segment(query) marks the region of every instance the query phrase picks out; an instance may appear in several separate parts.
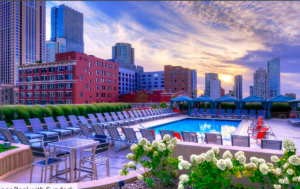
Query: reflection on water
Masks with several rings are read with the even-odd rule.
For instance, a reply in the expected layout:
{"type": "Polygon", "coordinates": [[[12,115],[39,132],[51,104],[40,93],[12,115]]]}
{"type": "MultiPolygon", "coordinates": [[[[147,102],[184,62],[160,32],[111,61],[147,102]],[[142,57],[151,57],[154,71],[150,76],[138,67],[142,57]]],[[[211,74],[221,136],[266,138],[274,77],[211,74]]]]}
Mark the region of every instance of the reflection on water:
{"type": "Polygon", "coordinates": [[[204,133],[221,133],[223,138],[223,139],[228,140],[230,139],[231,134],[235,131],[238,126],[240,122],[238,121],[217,120],[203,120],[191,119],[187,119],[185,120],[176,122],[168,124],[167,124],[157,127],[154,128],[157,134],[158,133],[159,135],[159,130],[171,130],[179,132],[182,131],[186,131],[197,132],[199,136],[204,136],[204,133]]]}

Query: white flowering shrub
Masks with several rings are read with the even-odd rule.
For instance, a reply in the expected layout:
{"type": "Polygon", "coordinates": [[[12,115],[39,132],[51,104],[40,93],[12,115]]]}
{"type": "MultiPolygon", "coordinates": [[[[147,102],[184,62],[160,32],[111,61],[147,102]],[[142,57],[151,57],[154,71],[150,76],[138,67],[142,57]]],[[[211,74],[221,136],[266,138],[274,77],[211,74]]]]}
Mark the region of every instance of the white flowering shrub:
{"type": "MultiPolygon", "coordinates": [[[[130,149],[131,149],[132,153],[127,154],[126,158],[132,161],[128,163],[124,164],[124,169],[119,170],[119,175],[123,176],[128,174],[130,169],[136,170],[141,174],[136,177],[140,180],[143,180],[146,184],[148,186],[152,188],[160,188],[172,183],[178,175],[177,171],[179,166],[179,159],[183,159],[182,157],[174,158],[173,159],[172,155],[174,148],[177,144],[177,138],[170,139],[170,135],[165,135],[163,138],[163,142],[159,142],[155,140],[151,143],[147,139],[143,138],[138,141],[138,144],[133,144],[130,149]],[[138,163],[143,167],[143,171],[137,168],[138,163]]],[[[188,167],[184,165],[185,168],[188,167]]]]}

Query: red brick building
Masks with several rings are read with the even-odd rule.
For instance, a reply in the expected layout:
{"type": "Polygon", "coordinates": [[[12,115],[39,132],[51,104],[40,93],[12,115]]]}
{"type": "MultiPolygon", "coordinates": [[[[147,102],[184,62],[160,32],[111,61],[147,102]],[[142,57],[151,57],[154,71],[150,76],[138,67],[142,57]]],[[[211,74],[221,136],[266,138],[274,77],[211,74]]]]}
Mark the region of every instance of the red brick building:
{"type": "Polygon", "coordinates": [[[118,84],[119,72],[118,63],[111,62],[106,60],[95,57],[94,56],[76,52],[68,52],[64,53],[56,54],[56,62],[50,63],[41,63],[19,66],[19,76],[20,80],[19,85],[19,100],[20,104],[78,104],[98,102],[118,102],[118,94],[119,88],[118,84]]]}
{"type": "Polygon", "coordinates": [[[160,102],[170,102],[170,101],[173,96],[177,96],[184,95],[184,93],[183,91],[176,93],[168,93],[164,90],[157,90],[147,91],[144,89],[141,91],[137,92],[134,94],[122,94],[121,97],[121,102],[132,103],[141,103],[160,102]]]}

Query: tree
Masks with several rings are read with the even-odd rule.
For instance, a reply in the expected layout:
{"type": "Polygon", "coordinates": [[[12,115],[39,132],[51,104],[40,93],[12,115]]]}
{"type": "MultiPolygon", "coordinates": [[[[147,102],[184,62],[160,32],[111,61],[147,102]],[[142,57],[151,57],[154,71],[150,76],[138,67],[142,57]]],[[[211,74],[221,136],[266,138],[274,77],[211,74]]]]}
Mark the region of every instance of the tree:
{"type": "Polygon", "coordinates": [[[234,97],[236,95],[232,94],[230,95],[234,97]]]}
{"type": "Polygon", "coordinates": [[[43,63],[43,61],[39,60],[40,61],[36,61],[36,63],[43,63]]]}
{"type": "Polygon", "coordinates": [[[138,92],[137,91],[136,96],[137,96],[135,100],[135,102],[140,103],[147,103],[148,101],[148,95],[142,91],[138,92]]]}

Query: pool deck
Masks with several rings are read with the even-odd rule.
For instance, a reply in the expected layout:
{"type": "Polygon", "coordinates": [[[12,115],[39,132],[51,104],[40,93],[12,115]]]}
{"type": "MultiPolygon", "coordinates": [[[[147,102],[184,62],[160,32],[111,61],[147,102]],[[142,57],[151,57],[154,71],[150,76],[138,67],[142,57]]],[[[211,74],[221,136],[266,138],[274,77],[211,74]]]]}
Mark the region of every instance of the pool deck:
{"type": "MultiPolygon", "coordinates": [[[[300,148],[300,125],[290,125],[287,121],[287,119],[283,119],[271,118],[273,119],[266,120],[273,134],[269,135],[268,139],[272,139],[283,140],[287,138],[291,140],[296,144],[296,148],[300,148]]],[[[126,158],[126,154],[130,152],[129,148],[124,149],[119,151],[120,152],[115,152],[114,147],[111,147],[109,152],[111,177],[118,175],[118,171],[122,168],[124,163],[129,162],[126,158]]],[[[5,182],[22,183],[29,183],[30,168],[25,169],[17,172],[1,180],[5,182]]],[[[181,115],[179,116],[171,117],[167,118],[144,122],[140,124],[146,128],[147,128],[167,123],[175,121],[182,119],[189,118],[185,115],[181,115]]],[[[251,120],[244,121],[244,122],[238,134],[241,135],[247,135],[247,127],[251,124],[251,120]]],[[[33,183],[40,183],[40,170],[42,169],[36,167],[33,176],[33,183]]],[[[106,177],[106,166],[98,166],[97,170],[98,170],[99,179],[106,177]]],[[[251,144],[250,148],[260,148],[260,141],[257,142],[251,138],[250,142],[251,144]]],[[[132,128],[137,131],[142,128],[139,124],[128,126],[132,128]]],[[[225,141],[223,145],[230,145],[230,141],[225,141]]],[[[161,138],[160,135],[156,134],[156,138],[159,139],[161,138]]],[[[138,131],[136,136],[141,137],[140,133],[138,131]]],[[[88,181],[91,179],[86,179],[83,181],[88,181]]],[[[63,165],[60,166],[63,168],[63,165]]]]}

